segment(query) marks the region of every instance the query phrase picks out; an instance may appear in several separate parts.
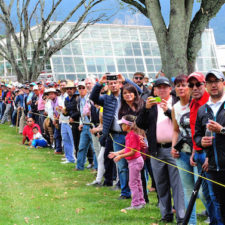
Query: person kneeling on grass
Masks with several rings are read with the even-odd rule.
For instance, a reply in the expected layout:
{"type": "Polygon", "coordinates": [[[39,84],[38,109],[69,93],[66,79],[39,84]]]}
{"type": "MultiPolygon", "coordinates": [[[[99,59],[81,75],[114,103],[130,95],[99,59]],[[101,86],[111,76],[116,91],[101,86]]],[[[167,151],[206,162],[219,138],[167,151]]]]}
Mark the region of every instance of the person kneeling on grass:
{"type": "Polygon", "coordinates": [[[124,158],[128,161],[129,173],[129,185],[132,195],[132,199],[131,206],[127,208],[124,210],[140,209],[144,207],[146,203],[144,199],[143,192],[143,190],[141,178],[141,171],[144,165],[144,162],[140,152],[141,148],[141,144],[139,136],[137,133],[138,128],[136,127],[135,122],[135,116],[129,115],[127,115],[117,122],[122,125],[122,130],[127,133],[125,140],[125,143],[126,147],[120,151],[116,152],[112,152],[107,156],[112,159],[114,159],[114,162],[118,162],[120,159],[124,158]]]}
{"type": "Polygon", "coordinates": [[[31,147],[37,148],[38,147],[47,147],[47,142],[39,131],[37,127],[33,127],[33,139],[31,143],[31,147]]]}

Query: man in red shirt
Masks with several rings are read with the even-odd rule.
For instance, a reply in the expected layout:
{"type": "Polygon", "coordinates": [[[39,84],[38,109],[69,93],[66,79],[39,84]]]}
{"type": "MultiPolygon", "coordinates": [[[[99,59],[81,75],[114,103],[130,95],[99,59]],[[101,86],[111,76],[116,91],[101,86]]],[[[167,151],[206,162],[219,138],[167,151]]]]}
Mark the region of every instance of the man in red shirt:
{"type": "MultiPolygon", "coordinates": [[[[203,169],[204,172],[204,176],[207,177],[208,163],[208,158],[206,158],[206,155],[201,148],[197,146],[195,140],[194,142],[195,126],[198,110],[198,109],[208,101],[209,97],[209,95],[205,87],[206,86],[205,81],[205,75],[199,72],[193,72],[193,73],[189,75],[188,80],[190,92],[191,92],[192,100],[190,104],[190,124],[192,136],[193,148],[192,154],[190,158],[190,164],[193,166],[197,166],[198,172],[200,175],[203,169]]],[[[212,187],[209,187],[211,184],[205,180],[203,180],[202,183],[202,189],[203,195],[201,199],[206,208],[208,214],[210,219],[210,224],[214,224],[216,220],[215,215],[215,208],[213,204],[213,199],[214,194],[212,191],[212,187]]]]}
{"type": "Polygon", "coordinates": [[[22,144],[25,144],[25,141],[28,140],[30,142],[33,138],[33,127],[37,127],[40,133],[41,133],[39,125],[34,123],[34,122],[33,118],[28,118],[27,120],[27,124],[24,128],[23,131],[23,135],[22,144]]]}

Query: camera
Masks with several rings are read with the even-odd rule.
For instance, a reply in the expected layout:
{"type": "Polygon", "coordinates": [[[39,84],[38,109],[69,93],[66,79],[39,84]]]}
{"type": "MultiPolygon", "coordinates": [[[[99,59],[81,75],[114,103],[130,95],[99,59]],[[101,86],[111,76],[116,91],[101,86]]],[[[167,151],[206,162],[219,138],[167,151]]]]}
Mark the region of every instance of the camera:
{"type": "Polygon", "coordinates": [[[106,74],[107,76],[107,80],[117,80],[117,75],[116,74],[112,74],[108,73],[106,74]]]}

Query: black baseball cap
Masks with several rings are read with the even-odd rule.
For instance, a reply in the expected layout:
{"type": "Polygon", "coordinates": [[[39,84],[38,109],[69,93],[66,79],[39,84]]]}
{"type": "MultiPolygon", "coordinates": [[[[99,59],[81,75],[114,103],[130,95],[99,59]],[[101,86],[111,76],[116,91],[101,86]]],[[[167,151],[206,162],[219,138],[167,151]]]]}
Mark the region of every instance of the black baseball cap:
{"type": "Polygon", "coordinates": [[[168,78],[166,77],[159,77],[159,78],[155,80],[155,82],[154,86],[156,86],[156,87],[162,84],[164,84],[170,86],[171,86],[171,85],[168,78]]]}

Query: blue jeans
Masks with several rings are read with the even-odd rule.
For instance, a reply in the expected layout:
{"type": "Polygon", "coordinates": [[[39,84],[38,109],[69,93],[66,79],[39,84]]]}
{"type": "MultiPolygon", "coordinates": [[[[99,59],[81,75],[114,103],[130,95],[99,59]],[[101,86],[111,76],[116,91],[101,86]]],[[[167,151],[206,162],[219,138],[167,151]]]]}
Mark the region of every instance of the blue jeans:
{"type": "Polygon", "coordinates": [[[55,146],[56,152],[62,152],[62,139],[60,129],[61,131],[61,125],[59,125],[59,129],[58,130],[55,126],[54,128],[54,132],[55,146]]]}
{"type": "MultiPolygon", "coordinates": [[[[117,163],[118,167],[119,177],[121,189],[121,195],[124,196],[129,197],[131,196],[130,189],[128,184],[129,178],[128,164],[126,160],[126,159],[123,158],[117,163]]],[[[116,152],[122,150],[124,147],[117,144],[115,142],[117,142],[121,144],[125,145],[125,135],[119,134],[114,134],[112,135],[114,140],[113,145],[114,152],[116,152]]]]}
{"type": "MultiPolygon", "coordinates": [[[[182,170],[179,170],[179,172],[182,184],[184,190],[184,194],[185,206],[187,210],[190,198],[192,194],[195,182],[195,180],[196,180],[194,175],[186,172],[182,170]]],[[[192,156],[188,154],[183,152],[180,152],[180,157],[176,160],[177,166],[182,168],[188,171],[195,173],[197,173],[197,168],[190,165],[190,156],[192,156]]],[[[196,203],[193,208],[189,222],[189,224],[194,225],[198,224],[197,223],[196,212],[196,203]]]]}
{"type": "Polygon", "coordinates": [[[90,126],[88,125],[83,125],[82,131],[80,135],[79,152],[78,150],[77,159],[77,169],[80,170],[84,170],[84,166],[86,161],[87,153],[90,146],[91,146],[92,150],[94,149],[91,135],[90,130],[90,126]]]}
{"type": "Polygon", "coordinates": [[[38,140],[40,139],[36,139],[32,141],[32,146],[36,148],[38,146],[43,147],[47,147],[47,141],[43,140],[44,139],[38,140]]]}
{"type": "Polygon", "coordinates": [[[69,124],[65,123],[62,123],[61,126],[61,132],[62,140],[64,148],[65,155],[66,159],[70,162],[75,163],[74,148],[73,138],[72,129],[69,124]]]}
{"type": "Polygon", "coordinates": [[[0,121],[2,117],[2,104],[4,103],[0,102],[0,121]]]}
{"type": "MultiPolygon", "coordinates": [[[[202,184],[202,190],[205,198],[205,202],[202,203],[205,204],[206,209],[210,218],[210,224],[224,224],[219,222],[222,221],[219,211],[220,213],[218,202],[217,204],[216,198],[213,191],[212,187],[212,183],[203,179],[202,184]]],[[[197,164],[198,173],[200,174],[202,170],[202,165],[204,164],[206,156],[207,155],[203,152],[204,153],[195,153],[194,158],[194,159],[197,164]]],[[[207,172],[203,172],[205,177],[210,179],[209,175],[207,172]]]]}
{"type": "Polygon", "coordinates": [[[16,126],[17,115],[17,111],[15,108],[12,114],[12,125],[15,126],[16,126]]]}

